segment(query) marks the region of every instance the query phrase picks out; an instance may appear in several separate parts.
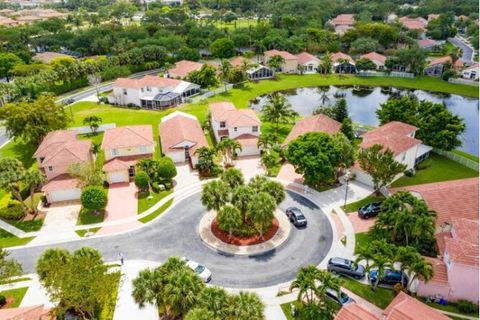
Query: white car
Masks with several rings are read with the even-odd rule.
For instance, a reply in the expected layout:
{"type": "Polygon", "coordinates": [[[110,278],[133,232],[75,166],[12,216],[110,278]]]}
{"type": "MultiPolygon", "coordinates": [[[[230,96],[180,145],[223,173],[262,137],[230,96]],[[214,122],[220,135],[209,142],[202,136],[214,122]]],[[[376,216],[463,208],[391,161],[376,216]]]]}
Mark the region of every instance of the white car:
{"type": "Polygon", "coordinates": [[[186,263],[187,266],[193,271],[200,276],[201,279],[206,283],[210,282],[212,277],[212,275],[211,271],[204,266],[194,261],[188,259],[184,257],[183,259],[186,263]]]}

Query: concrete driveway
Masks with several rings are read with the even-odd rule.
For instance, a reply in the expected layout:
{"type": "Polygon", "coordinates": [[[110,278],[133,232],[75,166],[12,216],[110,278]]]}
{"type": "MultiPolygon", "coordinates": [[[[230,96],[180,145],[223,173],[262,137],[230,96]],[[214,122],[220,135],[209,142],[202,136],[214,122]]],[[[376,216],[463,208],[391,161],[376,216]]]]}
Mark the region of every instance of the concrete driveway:
{"type": "Polygon", "coordinates": [[[289,163],[284,163],[281,168],[277,177],[279,179],[293,182],[301,184],[303,184],[304,180],[302,175],[295,172],[294,166],[289,163]]]}
{"type": "Polygon", "coordinates": [[[80,203],[69,203],[52,204],[51,207],[42,209],[46,213],[43,225],[37,237],[29,243],[32,244],[56,241],[69,240],[73,238],[78,238],[78,237],[74,230],[76,226],[78,217],[81,207],[80,203]]]}
{"type": "Polygon", "coordinates": [[[239,169],[243,174],[246,181],[250,180],[253,177],[259,175],[265,175],[265,169],[261,162],[261,156],[243,156],[245,157],[240,157],[235,160],[235,167],[239,169]]]}
{"type": "Polygon", "coordinates": [[[177,175],[174,179],[174,188],[175,190],[184,188],[194,184],[200,181],[198,171],[196,170],[192,170],[190,166],[187,164],[177,164],[176,167],[177,171],[177,175]]]}

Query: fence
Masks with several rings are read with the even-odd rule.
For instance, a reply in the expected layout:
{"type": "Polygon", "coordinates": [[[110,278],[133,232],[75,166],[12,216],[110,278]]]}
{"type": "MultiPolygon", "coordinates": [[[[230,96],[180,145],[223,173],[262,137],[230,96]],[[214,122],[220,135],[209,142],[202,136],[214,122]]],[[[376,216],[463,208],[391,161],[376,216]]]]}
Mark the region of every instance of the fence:
{"type": "MultiPolygon", "coordinates": [[[[85,134],[92,133],[92,131],[90,127],[88,126],[83,126],[81,127],[77,127],[69,128],[69,130],[77,131],[78,134],[85,134]]],[[[101,124],[96,131],[97,132],[103,132],[107,129],[113,128],[117,127],[115,123],[110,123],[108,124],[101,124]]]]}
{"type": "Polygon", "coordinates": [[[450,83],[458,84],[462,84],[467,85],[474,86],[478,87],[479,86],[479,82],[478,81],[474,81],[465,79],[455,78],[451,78],[447,81],[450,83]]]}
{"type": "Polygon", "coordinates": [[[413,73],[401,72],[395,72],[393,71],[389,73],[385,72],[369,71],[360,71],[357,76],[364,77],[390,77],[409,78],[415,78],[415,76],[413,73]]]}
{"type": "Polygon", "coordinates": [[[463,165],[464,166],[474,170],[479,171],[479,163],[452,152],[441,150],[439,150],[435,149],[434,152],[438,154],[446,157],[454,161],[463,165]]]}
{"type": "Polygon", "coordinates": [[[232,84],[227,84],[222,87],[218,88],[214,90],[210,90],[200,95],[187,99],[187,103],[188,102],[196,103],[218,94],[229,91],[230,90],[234,87],[233,86],[232,84]]]}

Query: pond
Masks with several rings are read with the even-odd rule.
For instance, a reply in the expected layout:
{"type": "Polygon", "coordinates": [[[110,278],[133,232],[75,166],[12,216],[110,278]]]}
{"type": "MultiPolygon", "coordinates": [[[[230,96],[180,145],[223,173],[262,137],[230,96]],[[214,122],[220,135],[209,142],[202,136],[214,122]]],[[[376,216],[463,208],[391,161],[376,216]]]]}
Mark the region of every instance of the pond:
{"type": "MultiPolygon", "coordinates": [[[[346,99],[348,106],[349,114],[353,122],[369,126],[378,126],[379,122],[375,112],[379,107],[383,103],[392,95],[398,95],[413,94],[421,100],[425,99],[437,103],[445,103],[448,109],[463,119],[467,128],[460,138],[462,145],[459,149],[470,154],[478,156],[479,152],[478,138],[479,132],[479,104],[478,99],[466,97],[458,95],[437,93],[418,90],[414,90],[391,88],[382,88],[380,87],[370,88],[326,86],[324,87],[300,88],[291,90],[283,91],[293,108],[302,116],[307,116],[312,115],[313,111],[320,106],[334,104],[336,100],[342,96],[346,99]]],[[[267,95],[259,97],[250,103],[251,108],[257,111],[261,110],[267,99],[267,95]]]]}

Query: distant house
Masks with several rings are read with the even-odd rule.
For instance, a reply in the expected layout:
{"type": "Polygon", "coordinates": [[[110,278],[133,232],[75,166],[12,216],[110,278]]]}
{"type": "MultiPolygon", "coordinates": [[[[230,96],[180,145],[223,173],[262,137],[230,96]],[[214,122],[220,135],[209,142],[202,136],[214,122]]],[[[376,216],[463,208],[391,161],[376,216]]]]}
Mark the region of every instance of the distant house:
{"type": "Polygon", "coordinates": [[[237,155],[242,156],[256,155],[260,154],[260,150],[257,145],[258,143],[258,137],[260,134],[260,127],[261,123],[255,112],[250,109],[236,109],[232,103],[228,102],[219,102],[210,104],[210,121],[213,132],[217,142],[224,138],[230,138],[238,141],[242,147],[242,151],[237,155]]]}
{"type": "Polygon", "coordinates": [[[203,130],[198,120],[195,116],[181,112],[176,111],[162,118],[159,128],[162,151],[162,153],[171,158],[176,163],[184,163],[188,162],[194,169],[198,162],[198,158],[194,151],[201,147],[209,147],[203,130]]]}
{"type": "Polygon", "coordinates": [[[155,147],[152,128],[150,125],[136,125],[134,126],[128,126],[112,128],[105,130],[102,142],[102,146],[105,156],[105,162],[103,169],[107,175],[107,179],[110,184],[115,183],[129,182],[135,175],[135,166],[138,161],[143,158],[149,158],[153,155],[155,147]]]}
{"type": "Polygon", "coordinates": [[[339,35],[342,35],[347,31],[352,28],[355,22],[354,15],[352,14],[341,14],[329,21],[329,24],[335,29],[335,33],[339,35]]]}
{"type": "Polygon", "coordinates": [[[306,117],[296,122],[294,126],[287,137],[283,143],[283,146],[287,146],[290,142],[300,136],[310,132],[322,132],[327,133],[332,135],[338,133],[341,127],[341,124],[335,120],[332,119],[327,116],[322,114],[306,117]]]}
{"type": "Polygon", "coordinates": [[[68,130],[59,130],[48,133],[39,146],[33,156],[37,160],[40,170],[45,174],[47,182],[42,189],[46,196],[49,203],[64,201],[76,200],[80,199],[81,191],[78,185],[78,180],[68,174],[72,165],[80,165],[86,163],[92,163],[94,159],[92,152],[92,142],[89,140],[77,140],[77,132],[68,130]]]}
{"type": "Polygon", "coordinates": [[[478,81],[479,79],[479,65],[478,63],[465,68],[462,72],[462,78],[465,79],[469,80],[478,81]]]}
{"type": "Polygon", "coordinates": [[[247,76],[249,80],[253,81],[265,79],[270,79],[274,77],[275,75],[275,71],[270,68],[263,65],[257,65],[257,66],[250,68],[252,69],[247,70],[247,76]]]}
{"type": "Polygon", "coordinates": [[[331,58],[332,62],[333,70],[336,73],[355,73],[356,71],[355,63],[353,59],[348,55],[341,52],[337,52],[337,53],[332,54],[331,58]]]}
{"type": "Polygon", "coordinates": [[[191,72],[200,70],[203,65],[202,63],[186,60],[183,60],[176,62],[174,67],[166,71],[165,76],[165,77],[169,78],[180,79],[185,79],[191,72]]]}
{"type": "Polygon", "coordinates": [[[387,57],[381,54],[375,52],[371,52],[360,56],[360,58],[367,59],[371,60],[376,66],[377,70],[384,70],[385,68],[385,63],[387,59],[387,57]]]}
{"type": "Polygon", "coordinates": [[[43,53],[38,53],[34,55],[32,59],[47,64],[51,62],[55,59],[62,58],[73,58],[72,56],[65,54],[54,52],[41,52],[43,53]]]}
{"type": "Polygon", "coordinates": [[[400,18],[399,17],[399,21],[406,29],[410,30],[414,30],[418,32],[420,40],[425,38],[426,28],[428,24],[427,20],[421,17],[414,18],[410,18],[405,16],[400,18]]]}
{"type": "Polygon", "coordinates": [[[320,64],[320,60],[315,56],[310,54],[307,52],[303,52],[301,53],[296,55],[298,59],[298,66],[303,68],[303,73],[316,73],[318,69],[320,64]]]}
{"type": "Polygon", "coordinates": [[[238,56],[233,58],[229,61],[232,67],[237,68],[238,68],[242,67],[245,63],[248,65],[255,65],[255,63],[250,59],[246,58],[242,56],[238,56]]]}
{"type": "Polygon", "coordinates": [[[441,43],[440,42],[433,39],[420,39],[416,41],[419,47],[428,51],[433,51],[441,47],[441,43]]]}
{"type": "Polygon", "coordinates": [[[163,109],[183,103],[185,98],[192,96],[200,92],[200,86],[192,83],[180,80],[148,75],[140,79],[118,78],[113,84],[113,91],[108,97],[109,103],[125,106],[133,105],[144,108],[158,110],[163,109]]]}
{"type": "Polygon", "coordinates": [[[19,22],[10,18],[6,17],[0,17],[0,26],[10,27],[19,25],[19,22]]]}
{"type": "Polygon", "coordinates": [[[447,65],[448,64],[452,65],[452,58],[449,56],[443,56],[445,57],[440,57],[433,60],[427,65],[424,70],[424,74],[429,76],[440,77],[443,73],[444,72],[447,65]]]}
{"type": "MultiPolygon", "coordinates": [[[[418,129],[414,126],[397,121],[393,121],[372,130],[366,133],[362,136],[363,139],[360,148],[365,149],[377,144],[382,145],[384,149],[390,149],[393,153],[396,161],[406,165],[406,170],[413,169],[417,163],[421,162],[427,157],[432,148],[428,146],[423,145],[420,140],[416,139],[415,134],[418,129]]],[[[358,163],[356,163],[353,170],[356,176],[356,180],[370,186],[373,186],[373,181],[370,175],[369,175],[361,169],[358,163]]],[[[396,180],[403,175],[403,172],[396,177],[396,180]]]]}
{"type": "Polygon", "coordinates": [[[281,56],[284,60],[284,61],[277,71],[287,73],[297,73],[298,71],[298,57],[286,51],[273,50],[269,50],[269,51],[264,52],[264,63],[268,65],[268,62],[272,57],[277,56],[281,56]]]}

